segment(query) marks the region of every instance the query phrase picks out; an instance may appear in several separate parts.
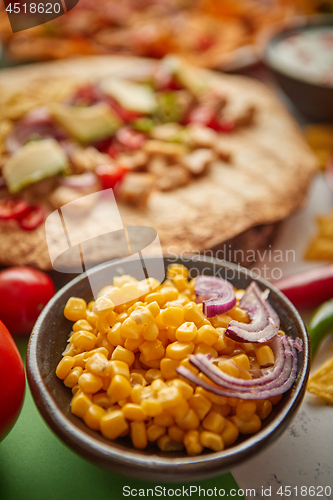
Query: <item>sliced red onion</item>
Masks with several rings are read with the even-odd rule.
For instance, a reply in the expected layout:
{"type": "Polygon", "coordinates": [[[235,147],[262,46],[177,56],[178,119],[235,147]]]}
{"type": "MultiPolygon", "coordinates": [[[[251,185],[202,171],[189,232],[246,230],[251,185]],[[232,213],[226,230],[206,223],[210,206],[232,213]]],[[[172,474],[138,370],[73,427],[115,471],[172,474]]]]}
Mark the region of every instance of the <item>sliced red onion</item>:
{"type": "Polygon", "coordinates": [[[284,352],[284,361],[282,369],[279,375],[269,382],[265,384],[260,384],[260,379],[248,380],[238,379],[234,377],[230,377],[235,381],[234,384],[226,383],[225,381],[221,382],[220,377],[216,374],[219,370],[210,362],[206,359],[211,365],[207,368],[206,363],[202,363],[203,360],[201,355],[199,363],[193,363],[198,355],[190,357],[191,362],[205,374],[215,385],[210,384],[198,377],[189,370],[182,366],[177,368],[178,373],[186,378],[191,382],[215,394],[228,397],[234,397],[247,400],[264,399],[282,394],[288,390],[293,384],[296,378],[297,372],[297,356],[295,348],[301,344],[290,337],[280,336],[279,341],[283,348],[284,352]],[[255,382],[257,385],[248,386],[245,382],[255,382]]]}
{"type": "Polygon", "coordinates": [[[11,155],[19,149],[30,140],[35,138],[39,139],[54,138],[59,141],[66,138],[66,134],[58,128],[53,122],[46,108],[39,108],[27,114],[23,119],[19,121],[11,132],[6,136],[6,149],[11,155]]]}
{"type": "Polygon", "coordinates": [[[58,182],[63,186],[78,190],[88,188],[93,186],[96,182],[96,178],[95,174],[91,172],[87,172],[79,175],[74,175],[63,177],[58,177],[58,182]]]}
{"type": "Polygon", "coordinates": [[[197,302],[203,302],[203,313],[209,318],[227,312],[235,306],[236,302],[236,298],[233,286],[227,281],[221,278],[209,276],[200,276],[196,279],[195,288],[197,302]]]}
{"type": "Polygon", "coordinates": [[[240,322],[233,320],[230,322],[225,333],[230,338],[239,342],[267,342],[277,334],[279,320],[275,311],[273,313],[273,308],[268,304],[267,300],[263,300],[261,291],[254,281],[252,282],[247,289],[239,304],[240,308],[247,312],[251,320],[249,324],[240,322]]]}

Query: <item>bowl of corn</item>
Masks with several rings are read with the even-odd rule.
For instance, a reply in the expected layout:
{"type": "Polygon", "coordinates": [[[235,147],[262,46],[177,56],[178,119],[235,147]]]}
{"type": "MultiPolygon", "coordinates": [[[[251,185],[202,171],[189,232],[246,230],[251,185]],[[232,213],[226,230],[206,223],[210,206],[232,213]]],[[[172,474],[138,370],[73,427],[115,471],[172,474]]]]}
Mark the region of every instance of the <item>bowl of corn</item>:
{"type": "MultiPolygon", "coordinates": [[[[109,470],[151,480],[180,481],[214,476],[226,471],[252,456],[274,441],[287,427],[295,415],[304,395],[309,369],[309,344],[306,330],[295,308],[278,290],[260,278],[255,280],[260,288],[269,290],[269,299],[280,319],[282,332],[302,342],[303,348],[297,354],[298,362],[295,382],[285,394],[264,399],[250,400],[218,395],[192,383],[177,372],[180,366],[195,373],[190,361],[192,355],[200,354],[219,359],[219,367],[229,376],[249,379],[252,366],[264,367],[271,363],[272,353],[263,345],[255,349],[228,338],[224,333],[230,320],[245,321],[245,313],[239,306],[239,298],[253,280],[249,271],[232,264],[207,258],[165,259],[166,280],[161,284],[153,279],[154,266],[158,269],[160,259],[149,257],[150,288],[137,299],[115,307],[101,292],[99,300],[94,300],[88,277],[81,275],[62,288],[44,309],[37,322],[30,339],[27,358],[27,374],[33,397],[44,419],[58,436],[71,448],[85,458],[109,470]],[[195,277],[202,274],[227,278],[236,290],[237,304],[227,313],[207,319],[195,297],[195,277]]],[[[126,284],[138,286],[134,261],[122,264],[122,276],[115,269],[112,284],[107,263],[91,271],[101,290],[118,290],[126,284]]]]}

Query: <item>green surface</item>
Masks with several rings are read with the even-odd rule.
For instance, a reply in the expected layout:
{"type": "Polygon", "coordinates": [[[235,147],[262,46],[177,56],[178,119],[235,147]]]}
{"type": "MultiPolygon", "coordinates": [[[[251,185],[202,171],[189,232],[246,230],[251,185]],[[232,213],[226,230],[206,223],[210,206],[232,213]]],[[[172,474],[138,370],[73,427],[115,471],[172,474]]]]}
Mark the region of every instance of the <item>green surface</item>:
{"type": "MultiPolygon", "coordinates": [[[[123,487],[128,485],[131,489],[148,488],[154,488],[154,483],[140,481],[104,471],[81,458],[64,445],[52,432],[44,422],[35,406],[28,387],[27,390],[24,405],[18,421],[13,429],[0,445],[0,500],[94,500],[114,500],[132,497],[123,495],[123,487]]],[[[226,474],[215,478],[198,482],[170,484],[156,483],[167,488],[180,488],[192,485],[208,489],[210,488],[225,489],[227,497],[231,488],[237,489],[237,485],[231,474],[226,474]]],[[[25,356],[27,341],[20,340],[18,344],[23,357],[25,356]]],[[[192,493],[191,499],[203,498],[203,494],[192,493]]],[[[157,498],[159,496],[151,494],[145,498],[157,498]]],[[[232,496],[237,500],[243,500],[244,497],[232,496]]],[[[169,498],[167,494],[159,497],[169,498]]]]}

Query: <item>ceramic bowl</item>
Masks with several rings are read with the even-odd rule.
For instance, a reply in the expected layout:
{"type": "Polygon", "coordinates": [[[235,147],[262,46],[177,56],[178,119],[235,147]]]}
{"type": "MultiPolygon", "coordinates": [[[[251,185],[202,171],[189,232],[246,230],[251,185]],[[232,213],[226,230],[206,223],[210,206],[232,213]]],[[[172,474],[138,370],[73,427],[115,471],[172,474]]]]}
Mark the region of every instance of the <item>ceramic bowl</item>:
{"type": "MultiPolygon", "coordinates": [[[[44,309],[35,326],[29,344],[27,359],[27,374],[32,393],[40,412],[48,424],[63,442],[83,457],[107,469],[142,479],[165,481],[183,481],[214,476],[222,473],[252,457],[274,442],[290,424],[295,415],[304,395],[309,369],[309,341],[305,327],[297,311],[284,295],[267,282],[259,278],[257,282],[261,289],[270,288],[270,301],[280,317],[282,327],[287,335],[303,339],[304,350],[298,354],[298,367],[297,378],[293,386],[274,407],[269,417],[264,420],[262,428],[258,433],[240,438],[234,445],[221,452],[209,452],[193,457],[188,456],[183,452],[171,453],[161,452],[153,445],[142,451],[133,448],[126,437],[113,442],[106,439],[97,431],[90,430],[82,420],[71,413],[70,408],[72,393],[55,374],[56,367],[62,356],[71,328],[72,323],[64,318],[63,313],[64,307],[69,297],[74,296],[83,297],[87,302],[93,298],[87,275],[82,275],[73,280],[59,291],[44,309]]],[[[246,288],[252,280],[250,271],[230,263],[207,258],[179,259],[164,258],[165,267],[176,261],[188,267],[192,276],[199,274],[212,275],[228,278],[237,288],[246,288]]],[[[106,264],[91,270],[101,287],[106,285],[106,264]]],[[[138,266],[132,263],[120,265],[125,273],[135,275],[138,266]]],[[[154,268],[158,269],[159,259],[153,257],[149,259],[150,276],[154,276],[154,268]]]]}
{"type": "Polygon", "coordinates": [[[274,57],[274,50],[278,43],[286,38],[294,35],[321,27],[333,27],[333,15],[316,16],[299,19],[295,21],[295,25],[276,32],[266,44],[263,54],[263,61],[273,74],[278,83],[285,93],[296,106],[306,117],[318,122],[328,122],[333,120],[333,86],[323,85],[312,83],[299,76],[292,74],[278,62],[274,57]]]}

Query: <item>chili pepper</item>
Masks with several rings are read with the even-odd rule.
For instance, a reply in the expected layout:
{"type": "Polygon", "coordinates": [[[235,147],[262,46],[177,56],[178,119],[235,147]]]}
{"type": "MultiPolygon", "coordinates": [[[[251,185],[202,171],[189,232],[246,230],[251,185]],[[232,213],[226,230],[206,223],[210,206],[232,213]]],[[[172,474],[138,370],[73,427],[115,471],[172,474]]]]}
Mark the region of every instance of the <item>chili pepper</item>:
{"type": "Polygon", "coordinates": [[[279,290],[283,292],[296,308],[301,310],[314,308],[333,297],[333,264],[322,266],[299,273],[274,282],[273,283],[279,290]]]}
{"type": "Polygon", "coordinates": [[[308,327],[308,331],[311,343],[311,355],[313,359],[320,344],[326,335],[332,331],[333,327],[333,299],[325,302],[316,310],[311,319],[308,327]]]}

